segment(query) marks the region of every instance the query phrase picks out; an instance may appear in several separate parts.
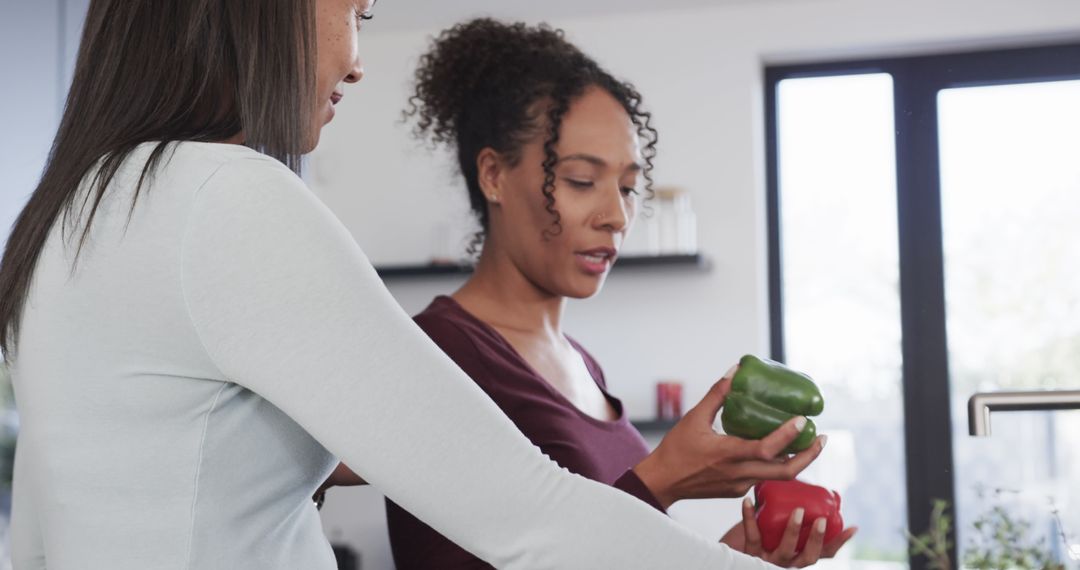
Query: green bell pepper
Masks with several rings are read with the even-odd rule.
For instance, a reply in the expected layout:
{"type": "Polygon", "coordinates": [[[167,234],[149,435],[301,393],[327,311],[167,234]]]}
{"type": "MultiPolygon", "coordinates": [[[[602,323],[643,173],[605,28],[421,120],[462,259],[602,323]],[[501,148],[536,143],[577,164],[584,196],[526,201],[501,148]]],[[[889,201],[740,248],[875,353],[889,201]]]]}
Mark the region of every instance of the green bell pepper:
{"type": "MultiPolygon", "coordinates": [[[[761,439],[776,430],[785,422],[798,415],[815,417],[823,411],[824,403],[820,390],[810,378],[779,363],[749,355],[740,358],[739,367],[731,382],[731,390],[726,399],[721,418],[723,429],[728,434],[748,439],[761,439]]],[[[816,437],[816,425],[809,419],[798,437],[785,450],[788,454],[808,449],[816,437]]]]}

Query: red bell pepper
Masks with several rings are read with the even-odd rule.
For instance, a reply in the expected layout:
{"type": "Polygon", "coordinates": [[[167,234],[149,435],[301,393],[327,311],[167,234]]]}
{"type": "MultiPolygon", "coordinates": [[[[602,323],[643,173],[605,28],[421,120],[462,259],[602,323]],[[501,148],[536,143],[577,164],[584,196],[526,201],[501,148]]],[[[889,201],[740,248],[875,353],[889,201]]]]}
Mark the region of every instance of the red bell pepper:
{"type": "Polygon", "coordinates": [[[843,531],[844,525],[840,510],[841,499],[838,493],[815,485],[794,481],[765,481],[755,486],[755,506],[757,523],[761,534],[762,547],[770,553],[778,548],[793,511],[800,507],[804,509],[804,515],[797,545],[797,552],[801,552],[805,546],[814,523],[820,518],[825,518],[827,522],[824,542],[828,543],[843,531]]]}

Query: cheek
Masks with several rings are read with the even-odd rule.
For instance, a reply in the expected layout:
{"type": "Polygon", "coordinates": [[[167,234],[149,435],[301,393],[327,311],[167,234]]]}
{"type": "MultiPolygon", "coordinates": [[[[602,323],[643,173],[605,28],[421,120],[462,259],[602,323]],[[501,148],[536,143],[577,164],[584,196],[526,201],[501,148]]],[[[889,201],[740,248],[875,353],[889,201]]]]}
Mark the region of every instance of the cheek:
{"type": "Polygon", "coordinates": [[[320,43],[317,49],[317,76],[319,95],[322,96],[327,90],[329,85],[333,84],[334,66],[332,56],[334,49],[332,39],[328,38],[320,43]]]}
{"type": "MultiPolygon", "coordinates": [[[[511,187],[517,213],[517,224],[527,224],[534,228],[545,228],[553,221],[553,216],[548,210],[549,201],[542,190],[544,176],[531,173],[522,172],[517,174],[512,178],[511,187]]],[[[555,206],[558,206],[559,194],[556,190],[555,199],[555,206]]]]}
{"type": "MultiPolygon", "coordinates": [[[[564,215],[561,222],[562,232],[553,235],[555,216],[548,211],[546,199],[537,185],[534,189],[522,191],[506,219],[506,228],[511,235],[516,248],[535,261],[557,256],[568,233],[568,222],[564,215]]],[[[556,195],[555,208],[562,214],[562,205],[556,195]]],[[[546,265],[548,261],[541,262],[546,265]]]]}
{"type": "Polygon", "coordinates": [[[625,229],[626,232],[629,232],[634,226],[638,217],[638,210],[635,202],[627,207],[627,223],[625,229]]]}
{"type": "Polygon", "coordinates": [[[351,70],[352,62],[356,60],[357,50],[357,35],[354,26],[349,22],[336,18],[329,21],[324,20],[319,22],[320,28],[317,45],[317,69],[320,93],[328,97],[335,87],[351,70]]]}
{"type": "Polygon", "coordinates": [[[343,45],[342,50],[343,57],[341,63],[344,72],[348,73],[358,59],[359,45],[359,30],[353,25],[346,26],[346,34],[342,38],[343,45]]]}

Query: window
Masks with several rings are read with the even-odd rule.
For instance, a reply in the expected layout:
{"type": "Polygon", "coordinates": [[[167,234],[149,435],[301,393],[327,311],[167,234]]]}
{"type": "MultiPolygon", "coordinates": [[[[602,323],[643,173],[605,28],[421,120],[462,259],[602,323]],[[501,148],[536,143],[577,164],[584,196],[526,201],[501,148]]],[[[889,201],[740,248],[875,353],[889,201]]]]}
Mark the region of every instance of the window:
{"type": "MultiPolygon", "coordinates": [[[[1013,518],[1031,523],[1030,540],[1061,561],[1080,551],[1080,494],[1069,474],[1080,472],[1080,451],[1068,434],[1080,433],[1080,411],[1034,412],[995,416],[992,437],[975,439],[967,435],[966,399],[977,390],[1074,388],[1080,383],[1080,204],[1080,46],[1070,45],[974,53],[770,68],[767,72],[772,346],[774,356],[813,373],[826,392],[827,410],[821,422],[824,433],[842,433],[840,450],[829,447],[812,476],[827,486],[844,486],[845,517],[862,529],[850,554],[863,566],[906,561],[905,519],[916,534],[926,529],[933,498],[954,504],[960,555],[979,539],[974,521],[999,505],[1013,518]]],[[[911,566],[925,568],[926,560],[914,558],[911,566]]]]}

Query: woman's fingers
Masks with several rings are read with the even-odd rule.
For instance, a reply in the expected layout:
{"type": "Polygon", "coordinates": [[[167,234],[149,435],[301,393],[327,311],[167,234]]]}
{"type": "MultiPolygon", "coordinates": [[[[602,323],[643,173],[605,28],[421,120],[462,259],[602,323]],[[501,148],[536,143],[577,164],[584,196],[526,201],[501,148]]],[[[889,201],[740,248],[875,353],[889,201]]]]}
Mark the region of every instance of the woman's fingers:
{"type": "Polygon", "coordinates": [[[702,400],[675,425],[652,454],[633,469],[663,505],[686,498],[737,497],[744,495],[756,482],[763,480],[792,479],[805,469],[820,453],[824,436],[809,449],[790,457],[782,451],[799,435],[806,418],[793,418],[763,440],[750,440],[713,433],[713,422],[731,388],[731,380],[725,377],[714,385],[702,400]]]}
{"type": "Polygon", "coordinates": [[[760,455],[756,458],[764,460],[770,459],[779,455],[798,437],[808,421],[804,416],[796,416],[786,422],[774,431],[760,440],[760,455]]]}
{"type": "Polygon", "coordinates": [[[797,475],[803,471],[808,464],[804,462],[796,462],[778,463],[756,460],[743,460],[732,466],[730,472],[730,477],[734,480],[747,480],[766,481],[770,480],[785,481],[795,479],[797,475]]]}
{"type": "Polygon", "coordinates": [[[827,438],[825,435],[820,435],[810,447],[788,458],[782,464],[771,464],[770,469],[775,471],[778,479],[793,479],[814,461],[820,455],[824,448],[827,438]]]}
{"type": "Polygon", "coordinates": [[[710,430],[717,415],[720,411],[730,390],[731,379],[724,378],[714,384],[699,402],[685,414],[685,418],[693,422],[708,426],[710,430]]]}
{"type": "Polygon", "coordinates": [[[818,438],[809,448],[793,456],[778,461],[774,458],[770,459],[751,459],[741,462],[734,473],[740,478],[770,480],[792,480],[814,461],[820,454],[824,446],[825,435],[818,438]]]}
{"type": "Polygon", "coordinates": [[[744,552],[751,555],[758,555],[762,554],[761,537],[760,530],[756,522],[754,507],[749,496],[743,500],[742,507],[743,524],[745,543],[744,552]]]}
{"type": "Polygon", "coordinates": [[[693,421],[707,423],[710,428],[721,409],[728,393],[730,393],[731,381],[738,368],[738,363],[727,371],[720,380],[713,385],[703,399],[684,415],[689,416],[701,416],[693,421]]]}
{"type": "Polygon", "coordinates": [[[790,563],[794,566],[802,568],[813,564],[817,562],[822,554],[824,538],[827,526],[827,520],[824,518],[818,518],[813,524],[806,544],[800,554],[790,563]]]}
{"type": "Polygon", "coordinates": [[[797,508],[792,512],[779,545],[771,554],[770,562],[788,567],[794,558],[795,558],[798,540],[805,512],[803,508],[797,508]]]}
{"type": "Polygon", "coordinates": [[[858,529],[857,527],[851,527],[846,529],[838,536],[828,543],[823,546],[822,558],[831,558],[835,556],[841,547],[855,535],[858,529]]]}

